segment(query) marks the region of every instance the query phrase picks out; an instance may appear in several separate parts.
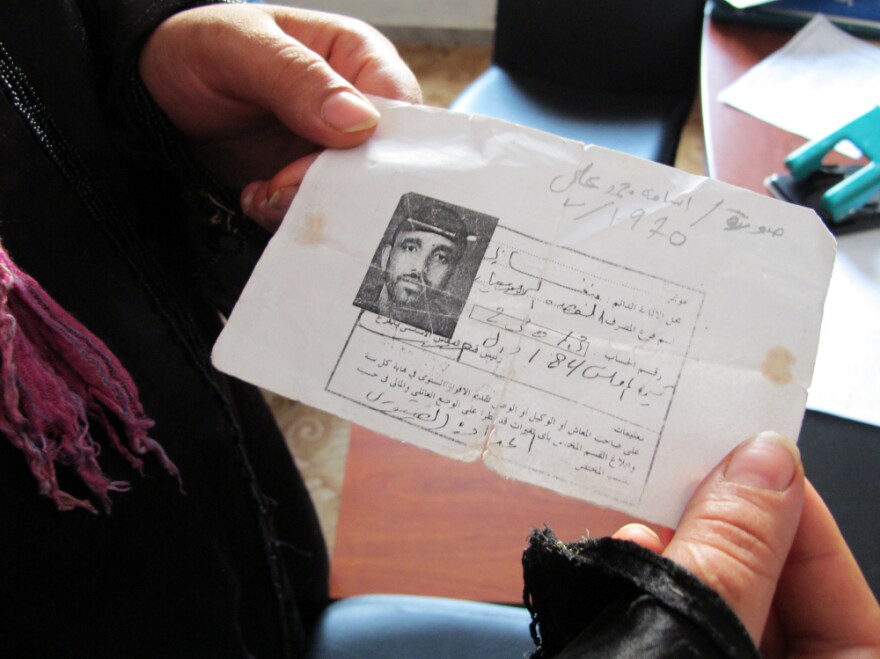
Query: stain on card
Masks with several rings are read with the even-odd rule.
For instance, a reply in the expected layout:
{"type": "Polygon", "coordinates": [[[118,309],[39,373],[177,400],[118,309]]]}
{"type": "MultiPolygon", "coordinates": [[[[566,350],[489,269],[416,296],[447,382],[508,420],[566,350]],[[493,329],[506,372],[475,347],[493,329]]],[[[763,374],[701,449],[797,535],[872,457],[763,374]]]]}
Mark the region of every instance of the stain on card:
{"type": "Polygon", "coordinates": [[[304,245],[318,245],[322,243],[324,239],[326,219],[323,213],[317,212],[312,212],[305,215],[304,221],[297,234],[297,242],[304,245]]]}
{"type": "Polygon", "coordinates": [[[762,366],[762,376],[776,384],[782,385],[786,385],[792,382],[793,378],[791,369],[797,359],[792,352],[783,346],[777,346],[770,349],[765,356],[762,366]]]}

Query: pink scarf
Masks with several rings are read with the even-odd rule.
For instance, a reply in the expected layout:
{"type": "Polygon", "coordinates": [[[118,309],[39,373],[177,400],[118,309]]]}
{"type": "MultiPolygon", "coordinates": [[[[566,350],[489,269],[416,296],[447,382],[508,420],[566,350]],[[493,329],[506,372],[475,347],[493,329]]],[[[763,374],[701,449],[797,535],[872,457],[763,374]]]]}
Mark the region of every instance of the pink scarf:
{"type": "Polygon", "coordinates": [[[141,472],[143,465],[142,457],[151,452],[156,455],[166,470],[179,479],[179,472],[159,444],[146,434],[154,424],[145,414],[132,378],[103,342],[92,334],[54,301],[32,278],[18,269],[0,244],[0,397],[0,432],[20,450],[38,483],[40,493],[52,499],[61,511],[78,507],[97,512],[90,501],[78,498],[60,489],[58,483],[57,468],[69,469],[87,486],[109,513],[110,493],[128,491],[130,483],[109,479],[98,463],[101,446],[90,436],[90,423],[97,423],[104,431],[113,447],[141,472]]]}

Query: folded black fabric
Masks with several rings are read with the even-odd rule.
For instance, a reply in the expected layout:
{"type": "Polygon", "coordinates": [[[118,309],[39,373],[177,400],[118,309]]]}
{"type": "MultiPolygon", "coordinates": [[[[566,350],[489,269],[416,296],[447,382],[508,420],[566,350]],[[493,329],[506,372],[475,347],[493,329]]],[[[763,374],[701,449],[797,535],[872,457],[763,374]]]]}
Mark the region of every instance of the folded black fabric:
{"type": "Polygon", "coordinates": [[[667,559],[634,543],[604,538],[563,544],[549,529],[533,532],[523,556],[525,603],[532,615],[531,631],[537,647],[532,659],[584,657],[645,658],[673,657],[728,658],[756,658],[760,656],[744,625],[718,594],[687,571],[667,559]]]}

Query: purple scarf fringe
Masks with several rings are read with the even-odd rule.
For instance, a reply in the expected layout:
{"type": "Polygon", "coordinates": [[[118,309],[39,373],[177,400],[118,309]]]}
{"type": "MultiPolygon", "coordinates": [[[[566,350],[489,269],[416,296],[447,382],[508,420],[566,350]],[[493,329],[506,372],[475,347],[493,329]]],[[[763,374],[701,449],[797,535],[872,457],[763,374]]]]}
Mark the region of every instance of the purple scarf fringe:
{"type": "Polygon", "coordinates": [[[79,508],[97,512],[91,502],[74,496],[59,488],[57,465],[71,469],[109,512],[111,504],[110,493],[128,491],[129,482],[109,479],[97,461],[102,447],[90,436],[90,423],[97,423],[105,432],[115,450],[142,473],[144,455],[153,453],[169,473],[180,479],[179,473],[160,445],[146,434],[154,423],[145,414],[132,378],[103,342],[92,334],[54,301],[33,279],[18,269],[0,245],[0,419],[0,431],[22,452],[31,471],[37,480],[40,493],[52,499],[60,510],[79,508]]]}

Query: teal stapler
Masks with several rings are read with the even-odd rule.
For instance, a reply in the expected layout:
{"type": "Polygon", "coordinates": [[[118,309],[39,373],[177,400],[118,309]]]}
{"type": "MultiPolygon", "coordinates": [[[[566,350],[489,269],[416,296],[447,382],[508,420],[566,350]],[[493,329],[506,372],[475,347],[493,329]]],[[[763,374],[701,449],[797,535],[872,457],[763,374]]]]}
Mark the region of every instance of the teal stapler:
{"type": "Polygon", "coordinates": [[[766,184],[771,193],[784,200],[813,208],[834,233],[839,233],[880,226],[880,105],[823,138],[811,141],[791,153],[784,161],[789,174],[777,174],[770,177],[766,184]],[[865,165],[825,165],[822,159],[843,140],[848,140],[857,147],[868,161],[865,165]]]}

